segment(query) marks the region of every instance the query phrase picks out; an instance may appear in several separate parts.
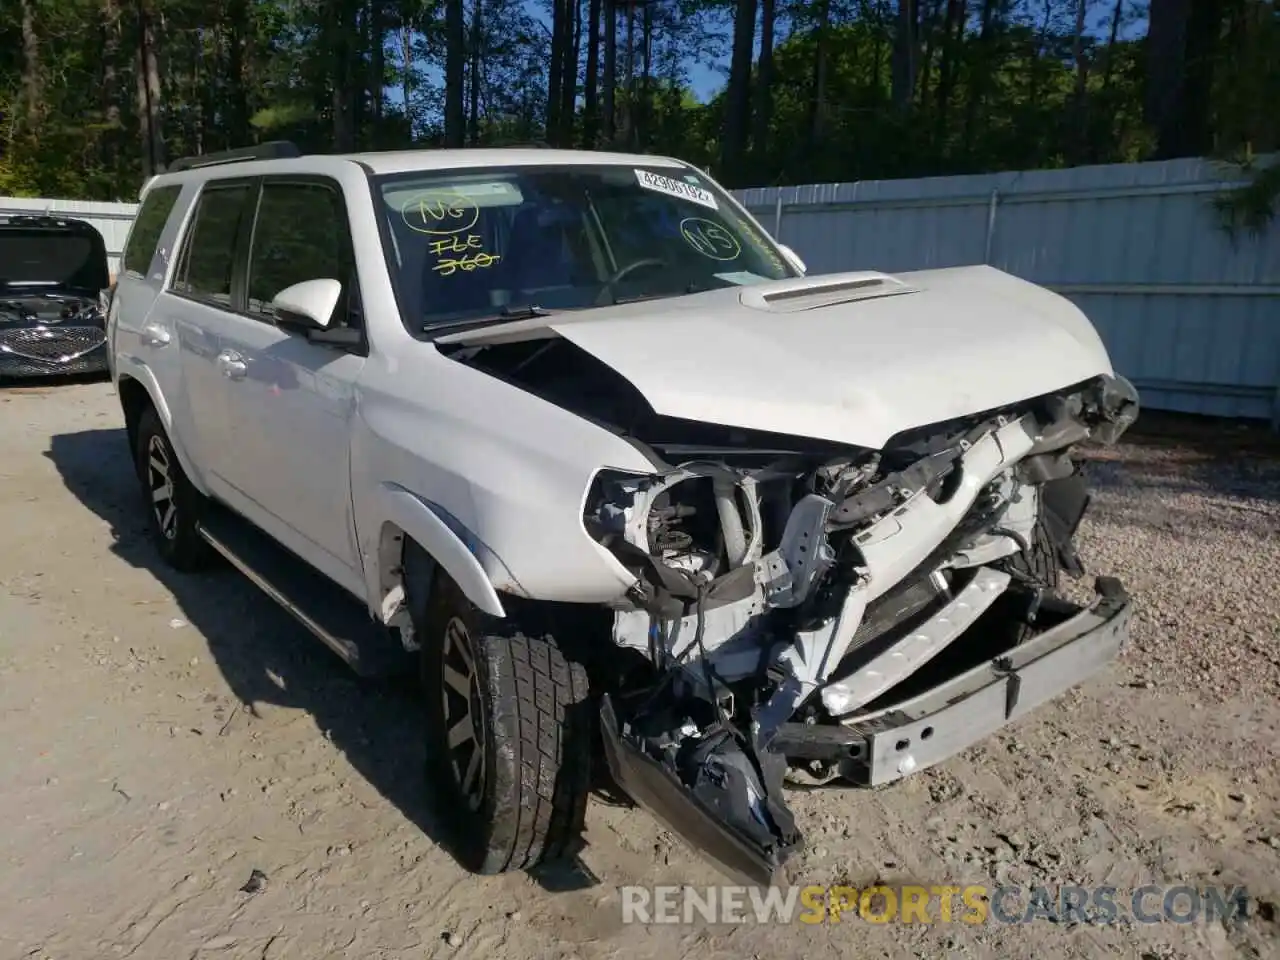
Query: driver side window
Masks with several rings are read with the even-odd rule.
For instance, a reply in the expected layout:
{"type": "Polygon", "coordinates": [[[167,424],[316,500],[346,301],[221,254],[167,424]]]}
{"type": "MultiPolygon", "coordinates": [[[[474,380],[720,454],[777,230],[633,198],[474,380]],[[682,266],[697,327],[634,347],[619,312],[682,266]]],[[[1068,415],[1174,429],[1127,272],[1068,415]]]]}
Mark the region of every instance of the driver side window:
{"type": "Polygon", "coordinates": [[[335,279],[343,284],[343,294],[335,310],[337,326],[350,325],[355,296],[356,273],[347,217],[337,184],[267,180],[262,186],[249,259],[247,285],[249,313],[269,322],[275,322],[270,303],[280,291],[296,283],[323,278],[335,279]]]}

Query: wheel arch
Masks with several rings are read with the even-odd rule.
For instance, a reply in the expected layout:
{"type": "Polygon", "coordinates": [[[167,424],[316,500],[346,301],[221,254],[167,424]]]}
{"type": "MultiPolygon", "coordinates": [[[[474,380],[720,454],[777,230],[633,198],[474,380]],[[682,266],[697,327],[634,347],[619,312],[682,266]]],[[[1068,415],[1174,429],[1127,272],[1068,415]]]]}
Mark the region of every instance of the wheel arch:
{"type": "Polygon", "coordinates": [[[419,588],[425,582],[429,589],[440,572],[447,574],[472,604],[485,613],[497,617],[506,617],[506,612],[498,591],[476,554],[485,548],[440,508],[405,489],[391,484],[380,484],[379,493],[381,522],[372,549],[368,550],[377,572],[376,593],[382,620],[389,623],[400,609],[411,613],[410,607],[426,602],[426,595],[409,596],[411,578],[419,588]],[[415,555],[415,546],[422,556],[415,555]]]}
{"type": "Polygon", "coordinates": [[[123,413],[131,457],[135,455],[137,440],[137,426],[144,410],[148,408],[154,409],[159,417],[164,430],[184,472],[194,487],[203,495],[208,494],[202,474],[196,470],[180,437],[174,435],[172,414],[154,378],[146,367],[140,370],[119,374],[116,383],[116,389],[123,413]]]}

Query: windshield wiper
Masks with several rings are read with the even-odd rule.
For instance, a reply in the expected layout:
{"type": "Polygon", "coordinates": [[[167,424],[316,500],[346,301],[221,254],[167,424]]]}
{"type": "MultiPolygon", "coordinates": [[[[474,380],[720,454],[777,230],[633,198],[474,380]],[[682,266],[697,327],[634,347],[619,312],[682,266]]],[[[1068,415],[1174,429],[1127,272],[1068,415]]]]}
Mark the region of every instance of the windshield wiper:
{"type": "Polygon", "coordinates": [[[492,324],[538,318],[553,315],[552,311],[535,304],[526,304],[515,306],[505,305],[495,314],[489,314],[478,317],[463,318],[435,323],[425,324],[422,328],[423,332],[430,333],[479,327],[492,324]]]}

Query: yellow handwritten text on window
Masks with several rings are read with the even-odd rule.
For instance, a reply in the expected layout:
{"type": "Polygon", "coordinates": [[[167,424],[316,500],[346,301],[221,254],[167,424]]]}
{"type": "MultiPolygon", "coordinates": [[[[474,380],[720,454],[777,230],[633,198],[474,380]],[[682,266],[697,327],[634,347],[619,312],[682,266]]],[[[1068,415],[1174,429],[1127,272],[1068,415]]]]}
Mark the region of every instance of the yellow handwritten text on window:
{"type": "Polygon", "coordinates": [[[490,268],[500,261],[501,256],[485,252],[480,252],[457,258],[440,258],[432,269],[442,276],[449,276],[460,270],[466,272],[490,268]]]}
{"type": "Polygon", "coordinates": [[[401,208],[402,219],[407,227],[415,232],[436,236],[450,236],[464,233],[472,229],[478,221],[479,209],[473,201],[459,194],[445,191],[435,191],[410,198],[401,208]]]}

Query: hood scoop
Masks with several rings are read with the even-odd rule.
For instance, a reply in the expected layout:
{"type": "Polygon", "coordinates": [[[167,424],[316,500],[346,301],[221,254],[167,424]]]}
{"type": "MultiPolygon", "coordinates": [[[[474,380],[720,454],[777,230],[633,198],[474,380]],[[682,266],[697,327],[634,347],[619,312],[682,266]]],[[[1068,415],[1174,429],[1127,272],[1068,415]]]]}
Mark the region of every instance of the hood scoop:
{"type": "Polygon", "coordinates": [[[871,271],[862,271],[814,277],[805,277],[750,287],[743,290],[740,295],[742,305],[753,309],[775,313],[793,313],[857,301],[916,292],[918,289],[889,274],[871,271]]]}

